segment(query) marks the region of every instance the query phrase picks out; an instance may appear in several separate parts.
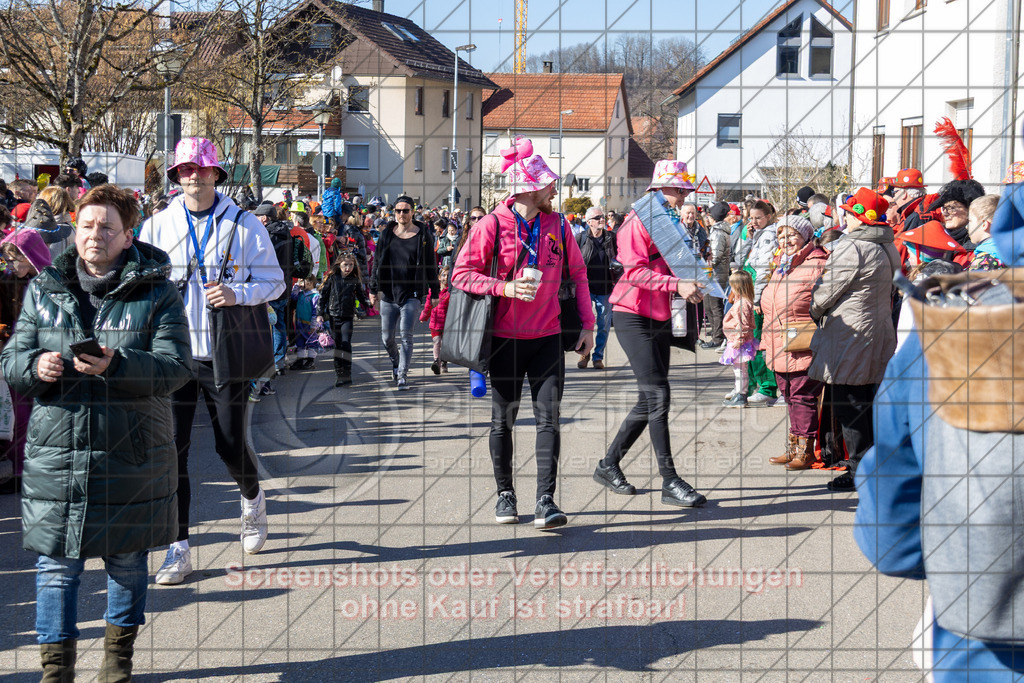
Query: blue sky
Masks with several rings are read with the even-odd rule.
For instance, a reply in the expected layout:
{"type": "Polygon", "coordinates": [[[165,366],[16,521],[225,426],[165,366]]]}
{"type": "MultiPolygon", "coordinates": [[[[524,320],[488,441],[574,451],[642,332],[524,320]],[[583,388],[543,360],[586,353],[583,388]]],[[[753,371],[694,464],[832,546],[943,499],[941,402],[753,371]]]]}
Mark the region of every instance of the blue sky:
{"type": "MultiPolygon", "coordinates": [[[[655,41],[665,37],[684,36],[703,46],[707,60],[713,59],[739,35],[753,26],[765,15],[780,4],[778,0],[628,0],[529,0],[526,56],[587,41],[602,46],[606,40],[610,45],[620,33],[641,32],[651,34],[655,41]]],[[[477,49],[467,60],[483,71],[511,71],[513,46],[514,0],[385,0],[385,12],[410,18],[450,48],[469,43],[477,44],[477,49]]],[[[834,6],[848,18],[852,18],[852,0],[842,0],[834,6]]]]}

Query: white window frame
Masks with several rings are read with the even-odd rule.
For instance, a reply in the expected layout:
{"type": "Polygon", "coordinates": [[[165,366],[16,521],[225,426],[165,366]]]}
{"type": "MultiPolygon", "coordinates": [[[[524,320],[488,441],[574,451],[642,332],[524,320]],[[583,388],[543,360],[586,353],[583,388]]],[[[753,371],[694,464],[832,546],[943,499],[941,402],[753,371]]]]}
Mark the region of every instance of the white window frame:
{"type": "Polygon", "coordinates": [[[742,113],[720,113],[717,115],[716,138],[716,147],[726,149],[738,149],[742,147],[742,113]],[[738,131],[735,143],[731,138],[723,142],[722,135],[723,128],[737,127],[738,131]],[[723,126],[723,117],[737,118],[737,126],[723,126]]]}
{"type": "Polygon", "coordinates": [[[498,143],[499,136],[495,133],[489,133],[484,135],[484,156],[497,156],[501,153],[498,149],[498,143]]]}
{"type": "Polygon", "coordinates": [[[562,157],[561,148],[561,139],[558,135],[549,136],[549,157],[554,158],[562,157]]]}
{"type": "Polygon", "coordinates": [[[369,170],[370,166],[370,144],[362,142],[346,142],[346,151],[345,156],[347,169],[352,170],[369,170]],[[366,167],[353,165],[354,157],[354,153],[356,149],[366,149],[366,167]]]}

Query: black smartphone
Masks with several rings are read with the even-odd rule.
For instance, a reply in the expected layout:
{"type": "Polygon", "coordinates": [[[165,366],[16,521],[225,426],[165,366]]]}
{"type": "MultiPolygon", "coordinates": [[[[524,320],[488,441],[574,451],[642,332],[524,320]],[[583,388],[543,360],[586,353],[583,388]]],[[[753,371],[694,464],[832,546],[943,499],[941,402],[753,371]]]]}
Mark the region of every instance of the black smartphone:
{"type": "Polygon", "coordinates": [[[81,358],[82,355],[87,355],[95,357],[102,357],[103,353],[102,348],[95,338],[90,337],[81,341],[69,344],[69,347],[72,353],[77,357],[81,358]]]}

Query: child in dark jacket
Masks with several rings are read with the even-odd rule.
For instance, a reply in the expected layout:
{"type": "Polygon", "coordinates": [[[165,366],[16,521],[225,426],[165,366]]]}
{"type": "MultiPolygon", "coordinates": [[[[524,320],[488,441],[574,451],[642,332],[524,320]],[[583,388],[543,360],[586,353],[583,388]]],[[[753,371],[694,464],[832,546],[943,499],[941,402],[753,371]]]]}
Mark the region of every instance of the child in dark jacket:
{"type": "Polygon", "coordinates": [[[317,313],[317,321],[322,324],[325,319],[329,319],[331,333],[335,341],[334,366],[336,377],[336,388],[352,383],[352,346],[353,320],[355,316],[357,302],[367,308],[367,298],[357,261],[352,251],[342,251],[325,277],[321,290],[317,313]]]}
{"type": "Polygon", "coordinates": [[[429,317],[429,324],[433,345],[433,361],[431,369],[435,375],[448,372],[447,362],[439,361],[439,356],[442,338],[450,296],[448,281],[449,268],[445,267],[439,270],[439,281],[441,289],[437,305],[431,308],[429,298],[420,319],[425,322],[429,317]]]}
{"type": "Polygon", "coordinates": [[[317,300],[319,296],[316,288],[317,282],[315,277],[311,276],[299,281],[293,288],[292,298],[295,303],[294,320],[294,327],[296,335],[297,360],[290,366],[291,370],[309,369],[314,366],[317,348],[317,336],[314,321],[317,309],[317,300]]]}

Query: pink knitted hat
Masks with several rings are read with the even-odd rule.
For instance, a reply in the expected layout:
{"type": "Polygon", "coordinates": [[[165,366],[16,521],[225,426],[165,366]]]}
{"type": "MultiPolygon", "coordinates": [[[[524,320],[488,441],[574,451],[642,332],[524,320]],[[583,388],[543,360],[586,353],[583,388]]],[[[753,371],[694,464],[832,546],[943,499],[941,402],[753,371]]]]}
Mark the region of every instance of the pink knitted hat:
{"type": "Polygon", "coordinates": [[[502,164],[502,172],[506,173],[510,194],[514,196],[520,194],[541,190],[558,180],[559,176],[550,169],[541,155],[533,153],[532,141],[527,138],[517,137],[514,146],[500,152],[504,160],[502,164]]]}
{"type": "Polygon", "coordinates": [[[167,176],[174,184],[180,184],[177,169],[184,164],[192,163],[202,168],[211,167],[217,168],[219,172],[216,184],[222,184],[227,178],[229,174],[219,165],[217,150],[213,143],[208,139],[196,137],[182,138],[176,146],[174,156],[175,164],[167,169],[167,176]]]}

